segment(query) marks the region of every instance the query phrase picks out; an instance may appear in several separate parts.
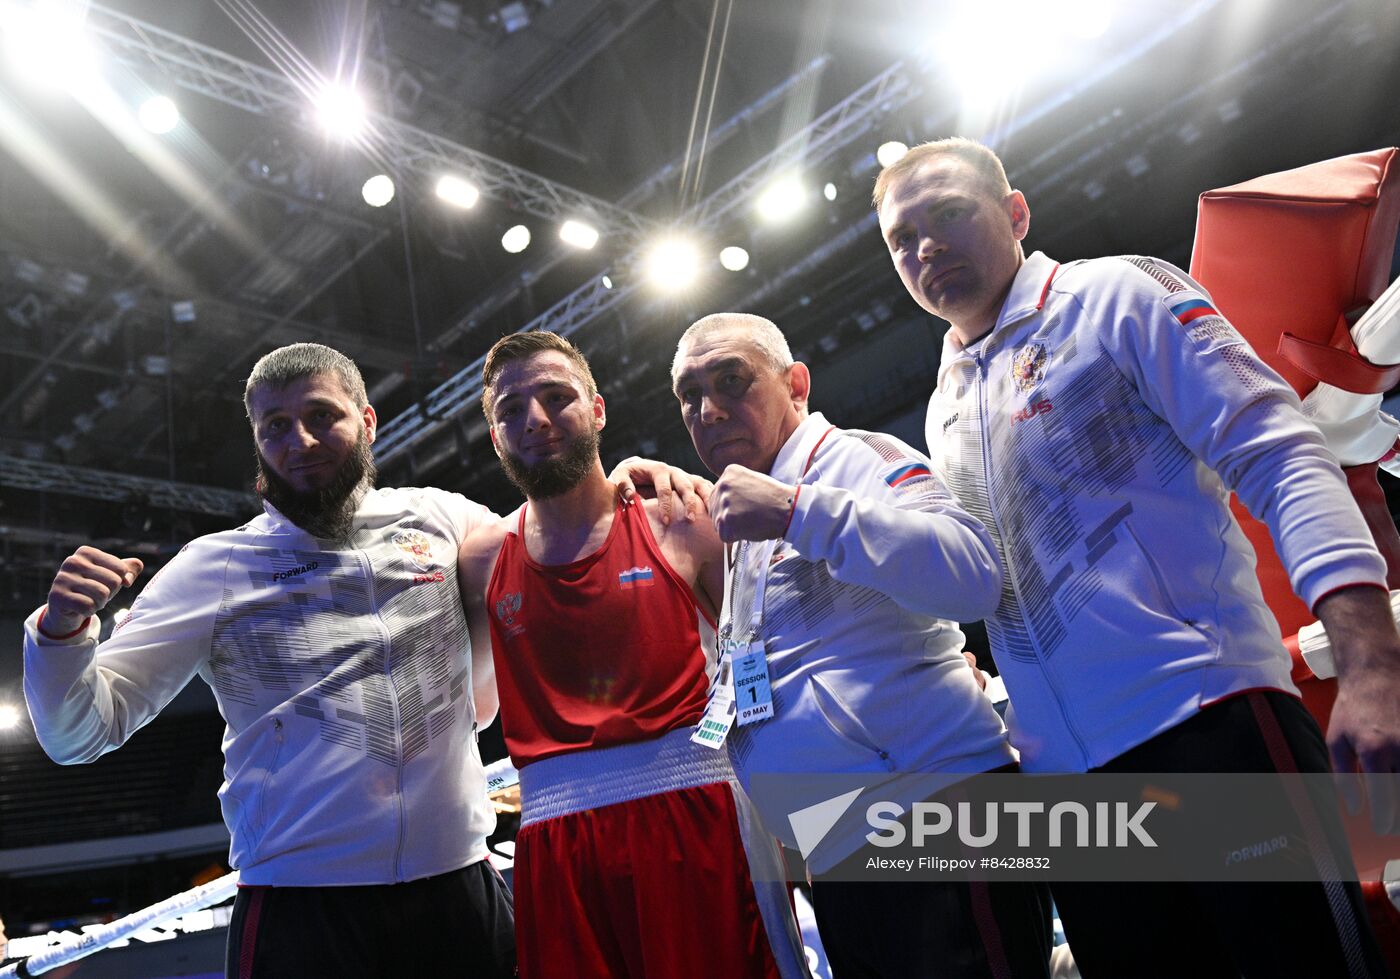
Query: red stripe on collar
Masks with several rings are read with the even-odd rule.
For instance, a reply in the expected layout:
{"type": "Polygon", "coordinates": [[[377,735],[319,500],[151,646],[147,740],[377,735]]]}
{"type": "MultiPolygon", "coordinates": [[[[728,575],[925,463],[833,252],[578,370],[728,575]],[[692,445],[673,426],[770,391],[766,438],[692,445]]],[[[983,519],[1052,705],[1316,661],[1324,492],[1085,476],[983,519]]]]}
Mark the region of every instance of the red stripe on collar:
{"type": "Polygon", "coordinates": [[[1055,275],[1061,264],[1056,263],[1045,283],[1035,308],[1038,312],[1042,310],[1055,275]]]}

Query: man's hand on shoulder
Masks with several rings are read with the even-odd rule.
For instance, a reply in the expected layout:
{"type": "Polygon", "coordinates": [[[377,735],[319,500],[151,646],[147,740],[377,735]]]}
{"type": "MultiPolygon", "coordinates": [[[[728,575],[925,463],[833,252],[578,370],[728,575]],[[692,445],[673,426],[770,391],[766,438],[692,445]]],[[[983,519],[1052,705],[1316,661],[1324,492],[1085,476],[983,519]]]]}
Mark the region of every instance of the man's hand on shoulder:
{"type": "Polygon", "coordinates": [[[745,540],[754,541],[782,538],[786,533],[795,505],[798,488],[736,464],[727,467],[716,484],[710,500],[711,516],[722,540],[727,543],[745,540]]]}
{"type": "Polygon", "coordinates": [[[1400,638],[1397,634],[1387,593],[1376,587],[1358,586],[1335,591],[1318,602],[1314,611],[1322,622],[1331,642],[1338,673],[1338,691],[1328,731],[1328,743],[1344,799],[1353,812],[1359,808],[1363,780],[1370,798],[1372,823],[1377,832],[1400,833],[1400,802],[1396,790],[1400,768],[1400,638]],[[1348,777],[1358,771],[1379,777],[1362,779],[1348,777]]]}
{"type": "Polygon", "coordinates": [[[63,637],[77,631],[87,619],[105,607],[119,591],[134,584],[144,567],[143,562],[136,558],[121,558],[85,544],[64,560],[51,586],[40,627],[42,632],[51,638],[63,637]]]}
{"type": "Polygon", "coordinates": [[[621,461],[607,478],[615,485],[624,501],[630,501],[640,493],[659,502],[662,524],[669,524],[679,512],[683,512],[685,520],[693,522],[704,517],[705,506],[714,487],[707,479],[661,462],[633,456],[621,461]]]}

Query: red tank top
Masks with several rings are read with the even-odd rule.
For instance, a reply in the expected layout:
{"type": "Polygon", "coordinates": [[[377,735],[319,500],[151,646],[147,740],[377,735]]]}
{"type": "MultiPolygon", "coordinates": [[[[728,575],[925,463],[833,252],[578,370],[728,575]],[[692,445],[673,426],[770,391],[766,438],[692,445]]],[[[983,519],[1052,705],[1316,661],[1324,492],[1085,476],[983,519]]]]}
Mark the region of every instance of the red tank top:
{"type": "Polygon", "coordinates": [[[568,564],[545,567],[530,558],[523,543],[525,507],[516,532],[506,534],[486,594],[505,742],[517,768],[562,753],[651,739],[699,720],[705,706],[708,682],[700,632],[700,610],[689,587],[666,561],[655,541],[643,505],[618,505],[606,542],[595,552],[568,564]]]}

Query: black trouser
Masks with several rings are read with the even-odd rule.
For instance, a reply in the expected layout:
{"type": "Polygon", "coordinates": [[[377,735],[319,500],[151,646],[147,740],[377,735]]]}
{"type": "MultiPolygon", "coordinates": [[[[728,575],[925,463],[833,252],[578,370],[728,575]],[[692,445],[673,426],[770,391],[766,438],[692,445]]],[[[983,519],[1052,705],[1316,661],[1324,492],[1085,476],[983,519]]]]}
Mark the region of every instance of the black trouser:
{"type": "Polygon", "coordinates": [[[1049,891],[1044,884],[1014,881],[916,881],[836,881],[813,879],[813,902],[818,928],[835,979],[1025,979],[1049,977],[1048,958],[1052,942],[1049,891]]]}
{"type": "MultiPolygon", "coordinates": [[[[1050,891],[1046,884],[1020,881],[853,881],[832,879],[813,876],[813,902],[818,928],[835,979],[1048,979],[1052,943],[1050,891]]],[[[1019,771],[1019,766],[1011,763],[988,774],[1007,774],[1019,771]]],[[[933,798],[958,797],[956,785],[933,798]]],[[[900,821],[909,832],[913,813],[906,813],[900,821]]],[[[862,851],[847,860],[858,865],[865,858],[862,851]]]]}
{"type": "Polygon", "coordinates": [[[499,874],[484,860],[452,872],[405,883],[369,886],[273,887],[239,887],[229,928],[225,971],[228,979],[351,979],[387,977],[462,977],[498,979],[515,976],[516,962],[512,897],[499,874]]]}
{"type": "MultiPolygon", "coordinates": [[[[1070,883],[1051,886],[1075,961],[1085,979],[1190,975],[1194,979],[1247,976],[1267,979],[1387,976],[1356,882],[1316,883],[1070,883]]],[[[1327,748],[1316,723],[1297,699],[1275,691],[1241,694],[1207,707],[1175,727],[1124,753],[1096,771],[1128,773],[1207,773],[1330,772],[1327,748]]],[[[1334,798],[1300,796],[1295,799],[1301,834],[1310,846],[1329,851],[1340,876],[1356,877],[1334,798]]]]}

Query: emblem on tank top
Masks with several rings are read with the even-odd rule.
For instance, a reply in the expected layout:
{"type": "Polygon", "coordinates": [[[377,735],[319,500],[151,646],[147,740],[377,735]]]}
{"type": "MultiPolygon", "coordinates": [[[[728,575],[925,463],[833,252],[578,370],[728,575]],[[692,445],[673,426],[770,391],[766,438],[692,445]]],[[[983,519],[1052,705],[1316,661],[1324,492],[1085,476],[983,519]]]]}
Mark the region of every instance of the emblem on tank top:
{"type": "Polygon", "coordinates": [[[517,624],[515,616],[521,611],[523,592],[514,592],[506,594],[495,602],[494,610],[496,615],[506,630],[507,637],[516,635],[524,630],[524,624],[517,624]]]}
{"type": "Polygon", "coordinates": [[[629,589],[654,586],[655,582],[653,569],[649,566],[635,567],[619,572],[619,586],[623,589],[629,589]]]}
{"type": "Polygon", "coordinates": [[[1043,378],[1048,357],[1047,350],[1043,344],[1033,343],[1022,348],[1013,359],[1011,367],[1011,377],[1020,392],[1027,393],[1036,387],[1043,378]]]}
{"type": "Polygon", "coordinates": [[[431,538],[418,530],[404,530],[394,535],[391,542],[401,550],[409,562],[419,571],[430,571],[435,565],[431,538]]]}

